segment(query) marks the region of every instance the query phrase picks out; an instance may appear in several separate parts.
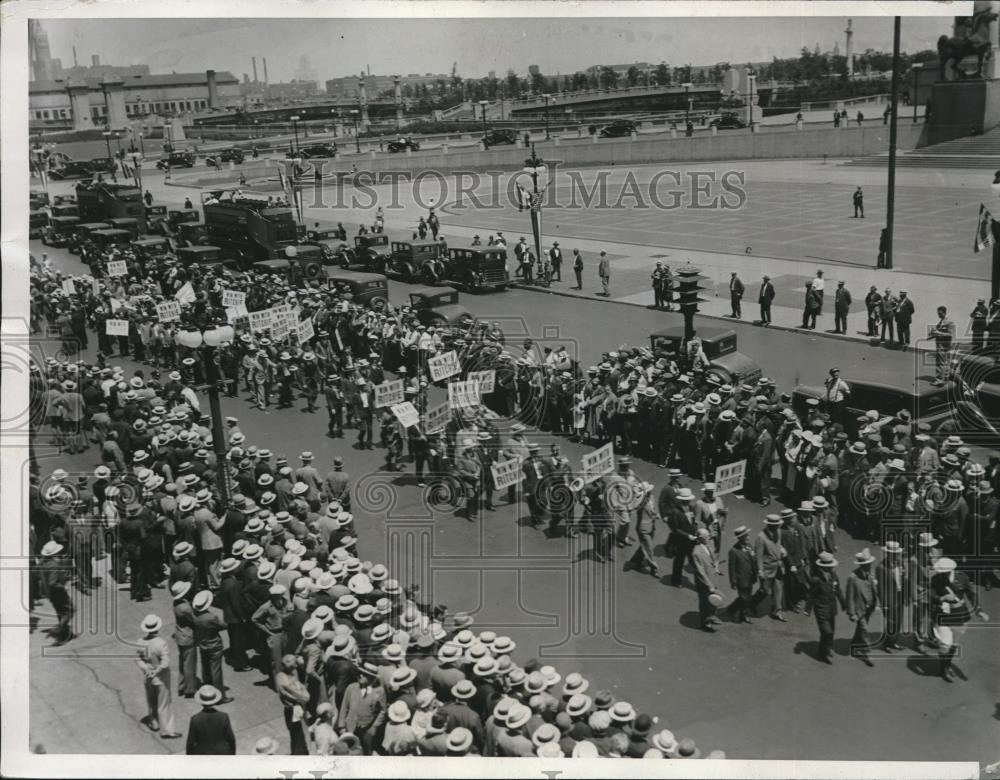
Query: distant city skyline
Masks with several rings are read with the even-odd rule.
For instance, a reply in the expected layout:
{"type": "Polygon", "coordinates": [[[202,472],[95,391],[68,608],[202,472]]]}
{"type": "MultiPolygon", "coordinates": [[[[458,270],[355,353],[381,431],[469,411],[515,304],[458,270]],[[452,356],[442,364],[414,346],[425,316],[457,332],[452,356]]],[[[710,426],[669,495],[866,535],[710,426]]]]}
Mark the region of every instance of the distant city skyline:
{"type": "MultiPolygon", "coordinates": [[[[64,68],[72,66],[74,45],[79,63],[88,65],[95,54],[107,65],[148,65],[154,74],[212,69],[230,71],[239,79],[252,72],[251,57],[267,58],[270,82],[289,81],[302,71],[300,61],[306,56],[319,82],[371,69],[372,74],[449,73],[454,63],[464,78],[483,78],[492,70],[502,79],[509,67],[523,75],[531,64],[537,64],[543,74],[571,73],[593,65],[637,62],[702,65],[728,61],[734,64],[795,56],[803,46],[828,51],[838,44],[842,54],[847,17],[757,18],[615,19],[591,18],[532,19],[311,19],[113,19],[43,20],[53,57],[60,59],[64,68]]],[[[903,18],[902,50],[911,52],[934,47],[939,35],[950,31],[950,18],[903,18]]],[[[855,17],[853,52],[892,49],[892,23],[889,17],[855,17]]]]}

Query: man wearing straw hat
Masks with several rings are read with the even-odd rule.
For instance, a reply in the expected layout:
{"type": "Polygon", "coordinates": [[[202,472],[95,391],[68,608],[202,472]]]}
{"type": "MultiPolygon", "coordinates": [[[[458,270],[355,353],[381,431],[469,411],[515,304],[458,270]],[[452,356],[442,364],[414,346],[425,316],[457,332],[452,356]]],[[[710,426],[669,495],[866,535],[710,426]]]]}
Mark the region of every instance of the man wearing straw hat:
{"type": "Polygon", "coordinates": [[[203,710],[193,715],[190,721],[186,746],[186,755],[236,755],[236,741],[228,714],[217,710],[215,706],[223,701],[223,694],[212,685],[202,685],[197,694],[197,699],[203,710]]]}
{"type": "Polygon", "coordinates": [[[940,542],[929,532],[923,532],[918,535],[915,551],[908,561],[909,583],[909,599],[913,608],[913,624],[918,644],[933,644],[930,621],[930,600],[929,591],[934,561],[941,554],[936,549],[940,542]]]}
{"type": "Polygon", "coordinates": [[[722,600],[716,582],[718,574],[718,565],[711,548],[711,532],[703,526],[697,529],[698,540],[692,552],[692,556],[695,584],[698,597],[698,607],[702,630],[710,632],[715,631],[714,626],[722,622],[715,616],[715,612],[722,600]]]}
{"type": "Polygon", "coordinates": [[[734,529],[735,543],[728,553],[728,574],[730,585],[737,597],[727,610],[734,623],[753,623],[750,617],[753,587],[758,578],[758,569],[753,550],[749,543],[749,529],[745,524],[734,529]]]}
{"type": "Polygon", "coordinates": [[[909,574],[904,566],[903,549],[897,540],[890,540],[885,543],[883,560],[875,567],[875,576],[885,623],[883,646],[886,651],[902,649],[897,641],[901,621],[908,603],[910,588],[908,580],[909,574]]]}
{"type": "Polygon", "coordinates": [[[658,578],[660,573],[653,557],[653,542],[655,527],[655,523],[659,518],[653,498],[654,485],[645,481],[641,484],[643,494],[636,512],[636,533],[638,541],[637,550],[625,565],[658,578]]]}
{"type": "Polygon", "coordinates": [[[148,713],[141,721],[154,731],[161,730],[162,739],[172,739],[182,736],[176,730],[171,695],[171,680],[168,645],[164,639],[158,635],[163,621],[155,614],[149,614],[143,620],[141,626],[143,637],[139,642],[136,664],[143,671],[148,713]]]}
{"type": "Polygon", "coordinates": [[[878,591],[870,566],[875,560],[867,547],[855,555],[855,567],[848,579],[846,589],[846,611],[850,620],[855,623],[855,630],[851,642],[852,653],[868,666],[874,666],[868,655],[869,646],[866,632],[868,622],[879,605],[878,591]]]}
{"type": "Polygon", "coordinates": [[[841,586],[835,570],[838,563],[832,553],[823,550],[815,560],[809,580],[810,584],[810,598],[820,637],[817,658],[828,664],[832,664],[835,624],[838,607],[845,608],[846,604],[841,586]]]}

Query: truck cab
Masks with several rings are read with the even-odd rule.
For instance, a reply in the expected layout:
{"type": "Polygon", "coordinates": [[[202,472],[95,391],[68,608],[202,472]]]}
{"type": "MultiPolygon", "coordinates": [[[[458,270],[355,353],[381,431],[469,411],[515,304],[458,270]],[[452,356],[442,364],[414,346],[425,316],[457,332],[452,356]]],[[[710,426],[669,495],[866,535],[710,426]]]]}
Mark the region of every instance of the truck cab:
{"type": "Polygon", "coordinates": [[[147,259],[151,259],[172,253],[172,249],[169,241],[166,237],[158,237],[154,238],[146,238],[134,240],[130,243],[130,247],[137,257],[147,259]]]}
{"type": "Polygon", "coordinates": [[[216,246],[206,245],[201,246],[183,247],[177,250],[176,254],[179,260],[184,267],[188,267],[194,265],[201,267],[216,267],[224,265],[221,248],[216,246]]]}
{"type": "Polygon", "coordinates": [[[102,230],[95,230],[90,232],[90,239],[97,245],[100,250],[106,250],[116,246],[127,246],[133,239],[133,235],[129,230],[111,228],[107,228],[102,230]]]}
{"type": "Polygon", "coordinates": [[[33,210],[29,212],[29,239],[34,239],[43,237],[49,224],[49,214],[44,210],[33,210]]]}
{"type": "Polygon", "coordinates": [[[423,287],[410,291],[410,304],[419,322],[425,326],[443,328],[462,325],[474,319],[470,312],[459,303],[459,292],[453,288],[447,287],[439,288],[423,287]]]}
{"type": "Polygon", "coordinates": [[[43,233],[41,239],[43,244],[55,247],[65,247],[69,245],[77,229],[79,222],[78,216],[54,216],[49,219],[48,227],[43,233]]]}
{"type": "Polygon", "coordinates": [[[473,292],[479,292],[489,289],[504,290],[509,283],[509,274],[507,268],[507,256],[506,249],[501,247],[469,247],[467,248],[449,248],[444,274],[446,279],[460,285],[473,292]]]}
{"type": "MultiPolygon", "coordinates": [[[[709,361],[708,375],[713,376],[722,384],[756,383],[762,376],[762,369],[751,358],[737,351],[737,333],[731,329],[709,326],[699,326],[695,335],[701,340],[703,349],[709,361]]],[[[680,354],[684,345],[684,326],[680,324],[650,334],[651,345],[654,349],[663,346],[680,354]]]]}
{"type": "Polygon", "coordinates": [[[380,310],[384,309],[388,302],[388,281],[383,275],[345,270],[334,268],[327,268],[326,273],[328,288],[350,296],[351,301],[380,310]]]}
{"type": "Polygon", "coordinates": [[[386,268],[380,268],[377,262],[375,268],[376,272],[398,274],[404,280],[410,282],[426,277],[424,267],[429,264],[437,270],[437,278],[443,270],[443,263],[439,262],[441,255],[441,245],[435,241],[425,240],[417,241],[395,241],[391,243],[391,254],[386,268]]]}
{"type": "Polygon", "coordinates": [[[142,234],[140,221],[135,218],[127,217],[129,218],[114,218],[106,220],[107,224],[113,229],[124,230],[128,231],[131,235],[132,240],[137,239],[142,234]]]}
{"type": "Polygon", "coordinates": [[[68,242],[67,246],[70,252],[74,254],[79,254],[82,246],[86,241],[90,240],[93,232],[110,229],[105,222],[97,222],[81,223],[77,222],[72,238],[68,242]]]}

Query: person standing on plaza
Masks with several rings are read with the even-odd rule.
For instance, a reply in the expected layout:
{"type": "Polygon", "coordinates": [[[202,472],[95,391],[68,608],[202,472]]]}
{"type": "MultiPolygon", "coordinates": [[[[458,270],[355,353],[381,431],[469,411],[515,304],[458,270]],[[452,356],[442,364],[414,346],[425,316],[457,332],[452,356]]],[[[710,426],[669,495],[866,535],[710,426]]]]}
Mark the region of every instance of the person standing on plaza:
{"type": "Polygon", "coordinates": [[[753,548],[749,545],[749,527],[742,525],[734,529],[735,542],[728,555],[728,574],[730,586],[736,594],[736,598],[728,608],[727,612],[734,623],[753,623],[750,616],[753,588],[758,579],[758,570],[753,548]]]}
{"type": "Polygon", "coordinates": [[[897,329],[897,334],[901,345],[904,350],[908,348],[911,339],[910,334],[910,329],[915,311],[915,306],[905,290],[901,290],[899,294],[899,298],[895,313],[897,329]]]}
{"type": "Polygon", "coordinates": [[[658,309],[663,307],[663,278],[664,274],[662,262],[657,261],[654,269],[651,274],[651,284],[654,296],[654,307],[658,309]]]}
{"type": "Polygon", "coordinates": [[[171,585],[175,625],[173,637],[178,649],[179,673],[180,681],[178,694],[189,699],[197,692],[197,655],[194,637],[194,612],[188,595],[193,586],[189,580],[178,580],[171,585]]]}
{"type": "Polygon", "coordinates": [[[820,637],[817,656],[820,660],[828,664],[832,664],[833,652],[833,643],[838,607],[842,609],[846,608],[846,603],[836,570],[838,563],[831,552],[823,551],[815,560],[809,580],[810,585],[809,596],[820,637]]]}
{"type": "Polygon", "coordinates": [[[698,597],[698,605],[700,621],[702,630],[712,632],[715,625],[721,624],[721,620],[715,615],[717,604],[721,602],[716,581],[718,574],[718,565],[712,550],[711,533],[706,527],[698,527],[697,532],[697,541],[692,552],[692,556],[695,585],[698,597]]]}
{"type": "Polygon", "coordinates": [[[873,666],[868,654],[869,646],[867,636],[867,627],[873,613],[879,606],[878,590],[870,566],[875,560],[866,547],[855,555],[855,568],[848,579],[846,589],[846,611],[850,620],[855,623],[855,630],[851,642],[852,653],[868,666],[873,666]]]}
{"type": "Polygon", "coordinates": [[[896,312],[899,305],[899,299],[891,293],[891,289],[887,286],[879,302],[879,309],[878,314],[881,321],[881,332],[880,341],[885,341],[887,332],[888,332],[890,345],[894,344],[895,334],[896,312]]]}
{"type": "Polygon", "coordinates": [[[307,686],[298,679],[297,672],[299,659],[293,654],[285,654],[281,660],[281,670],[275,676],[275,688],[283,706],[284,718],[289,734],[291,755],[309,755],[305,729],[305,708],[310,698],[307,686]]]}
{"type": "Polygon", "coordinates": [[[851,293],[846,289],[844,281],[838,281],[835,293],[835,299],[834,303],[835,309],[835,333],[846,334],[848,333],[847,319],[852,301],[851,293]]]}
{"type": "Polygon", "coordinates": [[[552,280],[561,282],[562,251],[559,246],[559,242],[553,242],[552,248],[548,251],[549,263],[551,271],[551,276],[552,280]]]}
{"type": "Polygon", "coordinates": [[[579,249],[573,249],[573,269],[576,280],[576,286],[571,289],[582,290],[582,274],[584,266],[583,260],[579,249]]]}
{"type": "Polygon", "coordinates": [[[198,690],[197,699],[203,710],[192,716],[189,726],[186,747],[186,755],[236,755],[236,740],[228,714],[217,710],[216,705],[224,702],[222,693],[212,685],[204,685],[198,690]]]}
{"type": "Polygon", "coordinates": [[[840,377],[840,368],[833,367],[829,371],[829,375],[825,382],[824,406],[825,410],[831,417],[834,422],[843,423],[844,416],[843,411],[844,404],[851,393],[851,389],[848,383],[840,377]]]}
{"type": "Polygon", "coordinates": [[[803,316],[801,328],[806,329],[815,329],[817,316],[821,309],[821,295],[813,289],[813,282],[807,282],[805,291],[804,302],[803,316]]]}
{"type": "Polygon", "coordinates": [[[936,377],[933,383],[936,386],[943,386],[948,379],[950,366],[950,354],[955,333],[955,323],[947,317],[947,308],[940,305],[937,309],[939,321],[931,330],[929,335],[935,342],[936,346],[935,353],[936,377]]]}
{"type": "Polygon", "coordinates": [[[854,218],[864,218],[864,210],[863,193],[862,189],[859,185],[854,192],[852,198],[854,209],[854,218]]]}
{"type": "Polygon", "coordinates": [[[602,291],[596,294],[606,297],[610,297],[610,262],[607,257],[606,250],[601,250],[600,254],[600,258],[598,266],[598,273],[602,286],[602,291]]]}
{"type": "Polygon", "coordinates": [[[978,298],[976,305],[970,314],[970,329],[972,336],[972,348],[973,352],[977,352],[982,351],[985,343],[989,313],[985,298],[978,298]]]}
{"type": "Polygon", "coordinates": [[[771,324],[771,308],[775,295],[775,289],[768,275],[764,275],[762,281],[758,297],[758,301],[760,308],[761,323],[766,326],[771,324]]]}
{"type": "Polygon", "coordinates": [[[171,679],[169,651],[166,641],[158,635],[163,621],[155,614],[149,614],[144,619],[141,625],[143,636],[138,645],[136,664],[143,673],[148,713],[141,721],[154,731],[160,731],[161,738],[168,739],[177,738],[182,735],[176,731],[171,694],[171,679]]]}
{"type": "MultiPolygon", "coordinates": [[[[224,647],[221,634],[227,627],[220,612],[212,606],[213,598],[211,591],[204,590],[196,594],[192,601],[194,616],[194,640],[200,655],[203,682],[208,682],[225,694],[226,689],[223,678],[223,661],[224,647]]],[[[227,703],[233,700],[225,695],[221,703],[227,703]]]]}
{"type": "Polygon", "coordinates": [[[818,297],[819,305],[817,311],[817,315],[822,315],[825,292],[825,284],[824,273],[821,269],[817,269],[816,275],[812,281],[812,290],[818,297]]]}
{"type": "Polygon", "coordinates": [[[879,322],[882,297],[879,293],[876,286],[872,285],[868,293],[865,298],[865,303],[867,314],[867,335],[875,338],[878,334],[877,326],[879,322]]]}
{"type": "Polygon", "coordinates": [[[729,287],[731,307],[731,317],[735,319],[741,318],[742,314],[741,304],[745,289],[743,283],[739,277],[737,272],[733,271],[729,283],[729,287]]]}

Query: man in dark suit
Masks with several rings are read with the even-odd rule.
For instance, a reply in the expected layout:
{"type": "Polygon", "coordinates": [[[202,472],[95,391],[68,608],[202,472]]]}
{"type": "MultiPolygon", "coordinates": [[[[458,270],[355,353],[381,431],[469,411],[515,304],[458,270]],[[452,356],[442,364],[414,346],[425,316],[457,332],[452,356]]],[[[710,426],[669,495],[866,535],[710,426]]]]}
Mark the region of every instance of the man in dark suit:
{"type": "Polygon", "coordinates": [[[728,555],[728,575],[731,588],[738,595],[727,611],[734,623],[752,623],[750,616],[753,589],[759,577],[753,549],[749,543],[749,527],[742,525],[733,530],[736,540],[728,555]]]}
{"type": "Polygon", "coordinates": [[[731,305],[731,315],[734,319],[741,318],[742,312],[741,307],[741,303],[744,292],[744,286],[737,273],[732,271],[729,286],[731,305]]]}
{"type": "Polygon", "coordinates": [[[529,509],[532,525],[537,526],[542,523],[544,511],[543,504],[539,501],[540,495],[540,490],[544,489],[543,483],[549,471],[548,464],[539,457],[540,446],[536,443],[530,443],[528,447],[528,457],[521,466],[525,477],[523,487],[529,509]]]}
{"type": "Polygon", "coordinates": [[[850,292],[846,289],[844,281],[838,281],[837,287],[835,293],[835,333],[847,334],[847,318],[852,300],[850,292]]]}
{"type": "Polygon", "coordinates": [[[833,651],[832,647],[835,629],[835,620],[839,608],[846,608],[846,602],[835,569],[838,563],[831,553],[823,551],[815,561],[810,579],[810,596],[817,625],[820,635],[818,658],[827,664],[832,664],[833,651]]]}
{"type": "Polygon", "coordinates": [[[186,751],[187,755],[236,755],[236,741],[228,714],[217,710],[215,706],[223,700],[223,694],[212,685],[204,685],[198,691],[197,698],[202,707],[202,711],[192,716],[189,724],[186,751]]]}
{"type": "Polygon", "coordinates": [[[899,294],[899,298],[895,313],[897,329],[897,334],[900,342],[904,350],[910,345],[910,329],[915,309],[912,300],[908,298],[907,291],[901,290],[899,294]]]}
{"type": "Polygon", "coordinates": [[[763,278],[758,298],[760,309],[761,322],[764,326],[771,324],[771,307],[775,294],[775,290],[769,276],[765,275],[763,278]]]}

